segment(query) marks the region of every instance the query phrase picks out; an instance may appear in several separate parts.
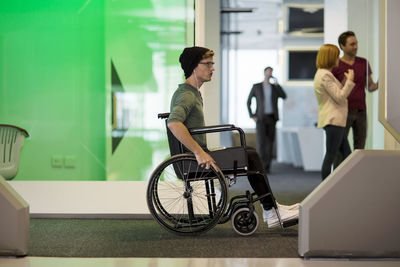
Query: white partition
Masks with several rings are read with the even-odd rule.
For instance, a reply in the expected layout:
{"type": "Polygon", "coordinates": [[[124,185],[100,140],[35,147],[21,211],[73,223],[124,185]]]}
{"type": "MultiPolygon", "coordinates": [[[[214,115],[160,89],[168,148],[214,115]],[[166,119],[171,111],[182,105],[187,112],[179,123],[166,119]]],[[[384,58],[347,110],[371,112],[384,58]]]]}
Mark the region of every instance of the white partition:
{"type": "Polygon", "coordinates": [[[22,256],[27,255],[29,247],[29,225],[30,221],[29,212],[29,205],[8,183],[0,174],[0,255],[4,256],[22,256]]]}
{"type": "Polygon", "coordinates": [[[62,218],[62,217],[85,218],[150,218],[151,216],[147,208],[146,199],[147,182],[129,181],[11,181],[10,184],[30,205],[30,212],[32,217],[37,218],[43,217],[47,218],[52,217],[62,218]]]}
{"type": "Polygon", "coordinates": [[[299,225],[299,256],[310,257],[400,257],[400,214],[398,206],[400,202],[400,151],[366,150],[356,150],[326,179],[301,203],[299,225]]]}

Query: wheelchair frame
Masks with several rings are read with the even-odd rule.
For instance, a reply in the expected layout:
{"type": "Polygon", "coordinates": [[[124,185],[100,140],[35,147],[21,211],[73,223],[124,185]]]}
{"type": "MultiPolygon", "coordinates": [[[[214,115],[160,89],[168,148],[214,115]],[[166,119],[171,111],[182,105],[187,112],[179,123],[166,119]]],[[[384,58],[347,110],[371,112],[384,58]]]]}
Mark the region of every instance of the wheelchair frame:
{"type": "MultiPolygon", "coordinates": [[[[221,170],[213,167],[207,170],[199,166],[194,155],[184,152],[183,144],[178,141],[169,129],[165,120],[171,157],[160,164],[153,172],[150,178],[147,190],[147,202],[150,212],[155,220],[167,230],[176,234],[198,234],[212,229],[217,223],[222,224],[232,219],[232,227],[239,235],[251,235],[257,230],[259,223],[258,216],[255,212],[254,203],[268,196],[274,198],[272,192],[259,196],[247,190],[244,195],[237,195],[228,200],[228,187],[235,183],[238,176],[246,176],[250,174],[256,174],[260,173],[247,171],[247,157],[246,153],[246,166],[238,166],[237,159],[233,163],[233,168],[221,170]]],[[[241,146],[245,154],[246,143],[245,135],[242,129],[230,124],[188,129],[191,135],[231,131],[239,131],[241,146]]],[[[167,119],[170,113],[160,113],[157,118],[167,119]]],[[[281,228],[285,227],[281,220],[275,201],[274,202],[281,228]]]]}

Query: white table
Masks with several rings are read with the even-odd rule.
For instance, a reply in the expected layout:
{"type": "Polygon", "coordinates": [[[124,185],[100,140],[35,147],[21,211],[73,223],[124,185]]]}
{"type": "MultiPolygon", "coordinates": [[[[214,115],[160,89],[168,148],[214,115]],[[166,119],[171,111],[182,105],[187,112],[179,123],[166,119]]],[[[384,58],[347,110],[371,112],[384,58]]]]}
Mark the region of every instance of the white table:
{"type": "Polygon", "coordinates": [[[312,127],[284,127],[277,129],[277,161],[283,163],[288,163],[292,164],[296,167],[302,167],[306,171],[319,171],[321,168],[323,159],[325,152],[325,137],[323,129],[312,127]]]}

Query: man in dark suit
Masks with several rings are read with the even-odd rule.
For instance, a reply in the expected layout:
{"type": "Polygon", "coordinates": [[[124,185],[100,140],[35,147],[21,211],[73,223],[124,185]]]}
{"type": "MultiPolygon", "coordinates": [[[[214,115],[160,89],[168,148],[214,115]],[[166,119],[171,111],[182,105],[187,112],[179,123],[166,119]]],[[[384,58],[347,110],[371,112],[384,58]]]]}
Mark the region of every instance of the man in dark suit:
{"type": "Polygon", "coordinates": [[[257,150],[262,160],[265,169],[269,174],[270,170],[270,165],[272,158],[273,145],[275,137],[276,123],[279,119],[277,103],[279,97],[284,99],[286,98],[286,94],[275,78],[272,75],[273,70],[271,66],[264,69],[264,82],[254,84],[249,95],[247,102],[247,106],[250,117],[255,120],[256,124],[257,140],[257,150]],[[252,111],[251,104],[254,96],[256,100],[256,108],[255,112],[252,111]]]}

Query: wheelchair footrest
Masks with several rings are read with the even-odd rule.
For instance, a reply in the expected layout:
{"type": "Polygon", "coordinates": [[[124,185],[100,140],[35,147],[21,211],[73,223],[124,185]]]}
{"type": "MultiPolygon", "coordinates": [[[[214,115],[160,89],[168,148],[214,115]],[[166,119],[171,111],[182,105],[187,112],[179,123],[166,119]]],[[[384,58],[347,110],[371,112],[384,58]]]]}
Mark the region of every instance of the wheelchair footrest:
{"type": "Polygon", "coordinates": [[[298,218],[295,219],[283,222],[282,225],[283,228],[287,228],[298,224],[298,218]]]}

